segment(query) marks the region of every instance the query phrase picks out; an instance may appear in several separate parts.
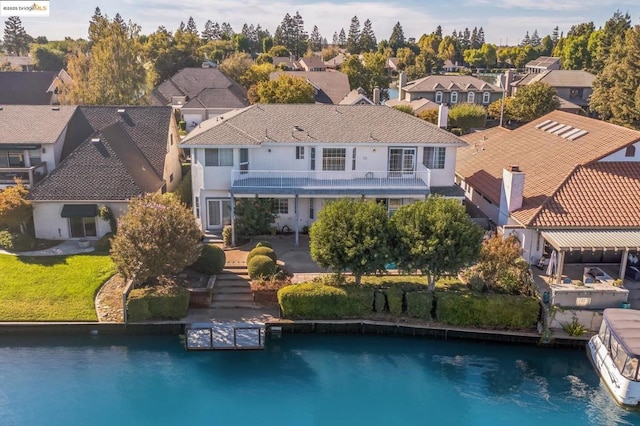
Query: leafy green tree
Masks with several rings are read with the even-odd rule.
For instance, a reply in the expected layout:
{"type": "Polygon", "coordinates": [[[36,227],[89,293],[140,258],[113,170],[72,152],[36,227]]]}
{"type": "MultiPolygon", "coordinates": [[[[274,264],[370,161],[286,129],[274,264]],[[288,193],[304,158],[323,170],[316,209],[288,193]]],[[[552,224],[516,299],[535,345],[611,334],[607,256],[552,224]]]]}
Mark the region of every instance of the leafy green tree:
{"type": "Polygon", "coordinates": [[[504,106],[502,99],[495,101],[488,106],[487,111],[487,115],[493,119],[499,120],[502,114],[503,122],[508,122],[515,119],[511,113],[513,97],[504,97],[504,106]]]}
{"type": "Polygon", "coordinates": [[[389,239],[388,214],[383,205],[374,201],[366,201],[344,199],[327,204],[319,213],[317,221],[310,228],[310,249],[312,259],[323,267],[330,268],[337,273],[341,274],[344,270],[350,270],[355,277],[356,284],[360,284],[362,275],[383,271],[388,260],[389,246],[389,239]]]}
{"type": "Polygon", "coordinates": [[[404,69],[409,66],[415,65],[416,57],[415,53],[408,47],[400,48],[396,51],[396,56],[398,59],[398,65],[400,69],[404,69]]]}
{"type": "Polygon", "coordinates": [[[412,105],[399,104],[401,105],[396,105],[392,107],[397,110],[411,115],[415,115],[414,109],[410,106],[412,105]]]}
{"type": "Polygon", "coordinates": [[[282,45],[275,45],[267,52],[273,57],[288,57],[290,54],[289,50],[284,46],[282,45]]]}
{"type": "Polygon", "coordinates": [[[399,208],[391,219],[391,224],[394,252],[394,258],[399,268],[406,271],[418,271],[427,278],[429,289],[433,292],[437,280],[445,274],[456,274],[464,267],[476,260],[479,254],[483,234],[483,230],[471,221],[461,203],[456,200],[437,197],[431,197],[426,200],[413,203],[399,208]]]}
{"type": "Polygon", "coordinates": [[[439,113],[437,109],[426,109],[428,110],[421,111],[417,116],[422,119],[435,125],[437,125],[438,121],[438,117],[439,113]]]}
{"type": "Polygon", "coordinates": [[[463,56],[465,63],[474,68],[478,68],[482,66],[486,63],[486,59],[484,55],[480,49],[466,49],[463,56]]]}
{"type": "Polygon", "coordinates": [[[346,47],[347,51],[351,54],[357,54],[361,52],[360,39],[361,34],[360,27],[360,23],[358,17],[354,16],[351,21],[347,38],[346,43],[346,47]]]}
{"type": "Polygon", "coordinates": [[[368,19],[364,22],[362,31],[360,34],[359,44],[359,48],[360,52],[371,52],[376,50],[377,42],[376,37],[373,31],[372,26],[372,22],[368,19]]]}
{"type": "Polygon", "coordinates": [[[5,21],[4,38],[3,49],[9,54],[17,55],[18,56],[25,55],[29,50],[29,43],[33,40],[26,32],[19,17],[17,16],[11,16],[5,21]]]}
{"type": "Polygon", "coordinates": [[[603,69],[609,57],[611,49],[617,37],[621,37],[624,38],[626,33],[631,27],[631,18],[628,13],[622,14],[621,10],[616,10],[613,16],[606,22],[604,27],[601,32],[602,35],[599,40],[598,45],[592,57],[592,64],[591,69],[595,74],[599,74],[603,69]]]}
{"type": "Polygon", "coordinates": [[[53,48],[46,44],[33,44],[30,51],[31,57],[34,61],[36,68],[41,71],[60,71],[64,66],[64,52],[53,48]]]}
{"type": "Polygon", "coordinates": [[[509,112],[515,120],[522,122],[529,122],[559,108],[560,103],[555,89],[544,82],[537,82],[524,86],[518,89],[509,106],[509,112]]]}
{"type": "Polygon", "coordinates": [[[269,81],[270,74],[276,71],[276,69],[272,63],[267,62],[267,63],[258,64],[254,64],[249,67],[246,71],[240,78],[240,82],[243,86],[248,88],[261,82],[265,82],[269,81]]]}
{"type": "Polygon", "coordinates": [[[388,100],[388,90],[390,78],[385,67],[387,56],[382,53],[363,53],[364,61],[355,56],[349,56],[341,66],[341,71],[348,76],[350,87],[353,90],[360,87],[366,91],[368,97],[372,97],[373,91],[375,87],[380,88],[381,94],[381,100],[388,100]]]}
{"type": "Polygon", "coordinates": [[[223,73],[237,82],[241,82],[243,77],[251,66],[253,62],[250,55],[246,53],[236,52],[228,57],[220,63],[219,68],[223,73]]]}
{"type": "Polygon", "coordinates": [[[391,36],[389,38],[389,45],[392,49],[394,53],[400,48],[405,47],[406,42],[403,29],[399,21],[394,26],[392,30],[391,36]]]}
{"type": "Polygon", "coordinates": [[[343,27],[339,33],[338,40],[338,44],[340,48],[344,48],[346,47],[347,37],[343,27]]]}
{"type": "Polygon", "coordinates": [[[198,258],[202,248],[201,239],[202,235],[191,212],[172,193],[162,195],[155,193],[132,199],[129,204],[129,210],[118,220],[118,231],[111,243],[111,257],[120,273],[127,279],[135,279],[137,283],[156,284],[159,277],[179,272],[185,267],[194,263],[198,258]]]}
{"type": "Polygon", "coordinates": [[[235,204],[236,226],[238,235],[249,236],[262,235],[270,233],[272,222],[276,219],[277,215],[274,211],[274,206],[273,199],[267,198],[254,198],[243,198],[237,199],[235,204]]]}
{"type": "Polygon", "coordinates": [[[314,89],[303,77],[296,77],[286,74],[282,74],[274,80],[259,82],[256,87],[256,94],[259,103],[282,103],[286,104],[307,103],[315,103],[314,93],[314,89]]]}
{"type": "Polygon", "coordinates": [[[472,128],[483,128],[486,123],[486,111],[480,104],[460,103],[450,109],[449,114],[450,125],[453,127],[457,127],[462,129],[465,134],[472,128]]]}
{"type": "Polygon", "coordinates": [[[502,278],[511,274],[514,269],[518,269],[518,262],[521,258],[522,252],[520,241],[514,235],[504,238],[500,235],[496,235],[491,238],[483,242],[481,248],[476,269],[480,274],[486,284],[490,287],[498,286],[502,278]]]}
{"type": "Polygon", "coordinates": [[[9,230],[20,230],[23,234],[26,229],[26,223],[30,221],[32,216],[32,202],[27,198],[29,190],[25,188],[21,180],[17,179],[14,186],[9,186],[0,191],[0,229],[5,228],[9,230]]]}
{"type": "Polygon", "coordinates": [[[627,31],[624,38],[618,37],[611,47],[611,51],[603,70],[596,78],[593,85],[593,92],[590,98],[590,108],[599,114],[601,119],[620,125],[640,130],[640,26],[637,25],[627,31]]]}

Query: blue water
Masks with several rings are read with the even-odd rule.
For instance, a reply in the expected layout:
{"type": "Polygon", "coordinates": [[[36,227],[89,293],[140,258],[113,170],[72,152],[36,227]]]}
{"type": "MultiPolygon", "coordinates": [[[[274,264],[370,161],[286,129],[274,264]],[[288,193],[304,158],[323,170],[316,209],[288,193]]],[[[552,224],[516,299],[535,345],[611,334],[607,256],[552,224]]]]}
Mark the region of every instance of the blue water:
{"type": "Polygon", "coordinates": [[[114,337],[110,336],[45,338],[0,337],[0,425],[435,425],[585,425],[640,424],[640,415],[619,408],[600,384],[583,351],[393,337],[301,335],[286,335],[279,341],[270,341],[267,350],[252,352],[185,352],[177,337],[114,337]]]}

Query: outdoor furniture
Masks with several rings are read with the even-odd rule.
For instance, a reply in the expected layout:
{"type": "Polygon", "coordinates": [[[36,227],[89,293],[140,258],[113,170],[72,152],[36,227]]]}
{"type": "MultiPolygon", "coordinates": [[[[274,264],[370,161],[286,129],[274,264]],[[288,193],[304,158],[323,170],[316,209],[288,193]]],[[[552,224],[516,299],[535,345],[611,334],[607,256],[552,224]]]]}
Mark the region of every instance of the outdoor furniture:
{"type": "Polygon", "coordinates": [[[632,280],[636,281],[640,281],[640,269],[634,266],[630,266],[626,269],[625,273],[625,277],[632,280]]]}
{"type": "Polygon", "coordinates": [[[592,279],[594,282],[598,282],[608,284],[613,284],[613,278],[603,271],[600,267],[588,266],[584,268],[583,280],[586,284],[588,278],[592,279]]]}

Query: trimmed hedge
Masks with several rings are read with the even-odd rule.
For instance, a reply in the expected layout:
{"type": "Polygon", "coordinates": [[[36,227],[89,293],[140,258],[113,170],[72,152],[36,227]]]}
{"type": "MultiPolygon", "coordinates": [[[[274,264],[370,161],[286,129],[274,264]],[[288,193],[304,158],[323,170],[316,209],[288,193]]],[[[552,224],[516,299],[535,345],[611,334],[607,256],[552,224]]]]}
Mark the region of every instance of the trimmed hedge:
{"type": "Polygon", "coordinates": [[[127,301],[127,309],[128,319],[133,322],[151,320],[176,320],[186,317],[189,303],[189,291],[183,287],[175,286],[163,286],[161,287],[147,287],[132,290],[129,294],[127,301]]]}
{"type": "Polygon", "coordinates": [[[107,233],[103,236],[95,243],[94,248],[96,252],[100,252],[107,253],[110,251],[111,245],[111,240],[114,236],[114,234],[110,232],[108,233],[107,233]]]}
{"type": "Polygon", "coordinates": [[[197,261],[190,266],[191,269],[204,274],[213,275],[219,274],[224,268],[226,261],[226,256],[224,252],[220,247],[213,245],[205,245],[197,261]]]}
{"type": "Polygon", "coordinates": [[[536,299],[509,295],[478,295],[455,293],[437,293],[437,308],[436,312],[438,321],[451,325],[458,326],[511,328],[516,329],[536,327],[540,305],[536,299]]]}
{"type": "Polygon", "coordinates": [[[426,320],[431,320],[431,312],[433,300],[433,293],[428,291],[417,291],[413,292],[408,292],[406,296],[407,300],[407,315],[411,317],[426,320]]]}
{"type": "Polygon", "coordinates": [[[273,249],[273,247],[271,243],[267,241],[260,241],[256,244],[255,248],[260,247],[267,247],[273,249]]]}
{"type": "Polygon", "coordinates": [[[272,259],[275,264],[277,261],[277,256],[275,252],[272,248],[264,246],[256,247],[250,251],[247,257],[246,261],[248,265],[254,256],[261,255],[266,256],[272,259]]]}
{"type": "Polygon", "coordinates": [[[320,284],[306,283],[284,287],[278,291],[278,299],[283,317],[305,319],[326,319],[361,318],[371,315],[374,289],[355,286],[328,286],[320,284]]]}
{"type": "Polygon", "coordinates": [[[276,273],[276,265],[274,261],[269,257],[265,255],[254,255],[249,261],[247,267],[248,272],[249,276],[252,280],[262,278],[269,278],[276,273]]]}

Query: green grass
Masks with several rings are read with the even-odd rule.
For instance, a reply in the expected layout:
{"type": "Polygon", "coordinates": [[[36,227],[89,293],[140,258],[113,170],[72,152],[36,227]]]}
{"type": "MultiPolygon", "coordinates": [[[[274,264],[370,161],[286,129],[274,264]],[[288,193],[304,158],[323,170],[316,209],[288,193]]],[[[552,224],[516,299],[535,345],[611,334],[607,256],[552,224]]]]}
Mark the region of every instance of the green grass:
{"type": "Polygon", "coordinates": [[[102,284],[115,273],[115,268],[108,255],[84,255],[41,257],[24,257],[5,255],[0,256],[0,321],[97,321],[94,303],[95,294],[102,284]]]}

